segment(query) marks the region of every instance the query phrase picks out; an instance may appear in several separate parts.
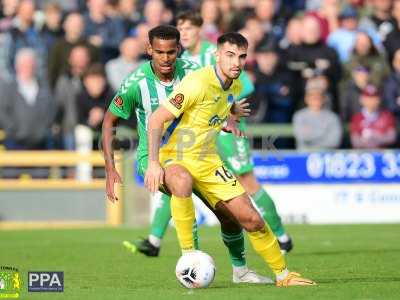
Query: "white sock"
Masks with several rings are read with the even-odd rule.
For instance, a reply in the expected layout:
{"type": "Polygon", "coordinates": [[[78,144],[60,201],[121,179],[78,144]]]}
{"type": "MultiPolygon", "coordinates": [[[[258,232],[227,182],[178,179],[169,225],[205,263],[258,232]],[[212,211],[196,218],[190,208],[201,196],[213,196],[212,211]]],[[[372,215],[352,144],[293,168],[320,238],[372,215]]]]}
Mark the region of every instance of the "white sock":
{"type": "Polygon", "coordinates": [[[247,265],[241,266],[236,266],[232,265],[233,273],[238,275],[239,276],[240,276],[246,273],[247,271],[248,273],[248,269],[247,265]]]}
{"type": "Polygon", "coordinates": [[[161,239],[155,236],[150,234],[148,237],[149,242],[154,246],[158,248],[160,248],[161,243],[161,239]]]}
{"type": "Polygon", "coordinates": [[[280,273],[276,275],[276,279],[280,281],[285,279],[288,276],[289,272],[289,271],[290,270],[286,269],[284,270],[280,273]]]}
{"type": "Polygon", "coordinates": [[[289,236],[285,233],[284,234],[276,238],[280,241],[278,242],[284,243],[288,242],[290,240],[289,236]]]}

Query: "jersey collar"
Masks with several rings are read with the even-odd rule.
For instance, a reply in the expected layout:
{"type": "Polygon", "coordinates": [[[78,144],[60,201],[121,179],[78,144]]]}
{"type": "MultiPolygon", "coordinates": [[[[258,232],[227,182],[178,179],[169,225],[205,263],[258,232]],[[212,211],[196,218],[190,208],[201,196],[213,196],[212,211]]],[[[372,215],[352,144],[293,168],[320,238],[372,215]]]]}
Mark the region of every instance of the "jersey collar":
{"type": "Polygon", "coordinates": [[[215,74],[220,84],[222,89],[225,91],[229,89],[232,85],[233,83],[233,79],[230,85],[226,88],[224,88],[224,84],[222,80],[219,76],[216,69],[216,67],[214,64],[213,69],[215,74]]]}

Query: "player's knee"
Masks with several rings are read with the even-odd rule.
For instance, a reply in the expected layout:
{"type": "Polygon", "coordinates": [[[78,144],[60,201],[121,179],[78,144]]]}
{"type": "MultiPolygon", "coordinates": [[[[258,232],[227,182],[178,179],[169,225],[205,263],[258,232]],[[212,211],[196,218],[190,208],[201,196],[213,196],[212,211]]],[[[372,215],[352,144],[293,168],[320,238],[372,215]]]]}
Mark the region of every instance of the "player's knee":
{"type": "Polygon", "coordinates": [[[243,226],[247,232],[254,232],[259,231],[263,229],[265,225],[264,221],[259,214],[255,213],[247,217],[245,224],[244,222],[243,226]]]}
{"type": "Polygon", "coordinates": [[[192,189],[193,181],[191,175],[187,172],[181,172],[183,173],[178,173],[174,179],[174,183],[171,189],[171,192],[175,195],[183,197],[189,197],[192,193],[192,189]]]}

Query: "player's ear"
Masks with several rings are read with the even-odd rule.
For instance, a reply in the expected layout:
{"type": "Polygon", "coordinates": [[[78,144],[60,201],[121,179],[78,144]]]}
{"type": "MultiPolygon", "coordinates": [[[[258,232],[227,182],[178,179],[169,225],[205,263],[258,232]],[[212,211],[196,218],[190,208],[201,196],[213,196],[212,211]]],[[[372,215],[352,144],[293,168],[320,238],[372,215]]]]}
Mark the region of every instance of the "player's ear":
{"type": "Polygon", "coordinates": [[[151,43],[148,43],[146,48],[147,52],[148,55],[151,56],[152,56],[152,53],[153,51],[151,43]]]}

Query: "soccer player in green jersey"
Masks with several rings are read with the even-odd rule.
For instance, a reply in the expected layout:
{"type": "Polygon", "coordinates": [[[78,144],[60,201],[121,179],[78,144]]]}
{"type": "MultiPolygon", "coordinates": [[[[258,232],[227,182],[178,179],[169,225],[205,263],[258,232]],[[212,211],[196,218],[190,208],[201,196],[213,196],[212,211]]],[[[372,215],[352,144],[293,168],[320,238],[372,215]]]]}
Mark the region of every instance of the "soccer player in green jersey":
{"type": "MultiPolygon", "coordinates": [[[[103,147],[106,166],[106,190],[108,198],[113,201],[117,200],[114,191],[114,183],[121,183],[121,178],[115,169],[111,144],[113,137],[113,132],[112,128],[119,118],[128,119],[134,112],[137,117],[139,141],[137,152],[137,159],[139,167],[139,173],[143,176],[148,166],[148,154],[147,127],[150,114],[157,109],[161,101],[167,97],[187,73],[199,67],[195,63],[182,59],[177,59],[179,47],[179,32],[173,26],[159,26],[149,31],[149,53],[152,57],[151,61],[143,64],[124,80],[112,101],[105,115],[103,123],[103,147]]],[[[244,282],[251,283],[273,283],[271,279],[259,275],[247,268],[244,252],[244,240],[242,229],[235,220],[223,214],[214,212],[221,223],[221,230],[224,243],[228,248],[233,268],[233,282],[238,283],[244,282]]],[[[168,203],[168,210],[156,211],[156,218],[165,218],[169,221],[171,217],[170,206],[170,196],[163,194],[162,199],[168,203]]],[[[125,241],[125,246],[134,247],[131,243],[125,241]]],[[[157,252],[150,256],[158,255],[158,247],[157,252]]],[[[163,226],[167,227],[168,222],[163,226]]]]}

